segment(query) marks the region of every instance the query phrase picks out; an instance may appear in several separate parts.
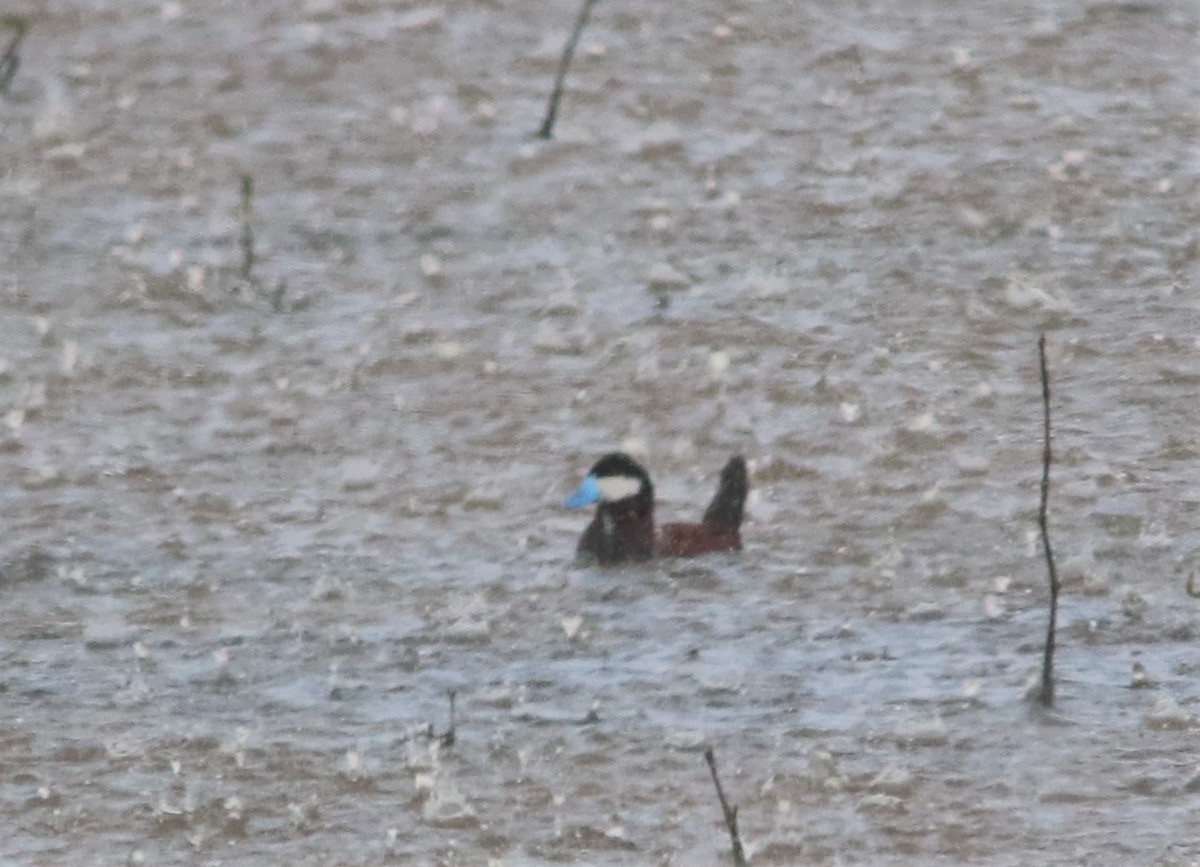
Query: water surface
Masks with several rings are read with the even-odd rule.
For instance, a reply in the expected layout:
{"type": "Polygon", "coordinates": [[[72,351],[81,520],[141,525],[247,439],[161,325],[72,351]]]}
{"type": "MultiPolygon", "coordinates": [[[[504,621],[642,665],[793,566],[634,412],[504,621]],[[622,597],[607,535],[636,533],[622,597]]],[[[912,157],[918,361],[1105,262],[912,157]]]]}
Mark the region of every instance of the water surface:
{"type": "Polygon", "coordinates": [[[1182,592],[1200,550],[1199,331],[1195,297],[1199,218],[1197,12],[1191,3],[796,3],[600,4],[581,46],[554,142],[531,140],[575,6],[473,2],[420,6],[358,0],[197,4],[63,1],[14,7],[33,16],[20,70],[0,108],[0,522],[0,857],[15,863],[724,864],[729,844],[701,751],[713,745],[755,864],[1186,864],[1197,860],[1197,603],[1182,592]],[[587,517],[557,507],[598,454],[622,445],[646,456],[665,517],[699,516],[729,453],[752,459],[755,487],[742,554],[607,572],[574,568],[570,555],[587,517]],[[1036,531],[1042,421],[1035,340],[1048,333],[1056,431],[1051,527],[1064,580],[1058,706],[1048,714],[1022,698],[1044,637],[1046,582],[1036,531]],[[254,177],[255,281],[240,279],[239,178],[254,177]],[[443,745],[451,689],[457,693],[456,742],[443,745]],[[1135,662],[1151,683],[1132,689],[1135,662]]]}

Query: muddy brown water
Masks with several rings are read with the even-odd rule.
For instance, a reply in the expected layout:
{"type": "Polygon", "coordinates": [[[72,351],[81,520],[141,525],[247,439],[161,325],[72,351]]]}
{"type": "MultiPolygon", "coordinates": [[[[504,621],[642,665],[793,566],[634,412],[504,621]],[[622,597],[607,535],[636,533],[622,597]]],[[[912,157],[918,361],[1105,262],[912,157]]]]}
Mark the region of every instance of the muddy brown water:
{"type": "Polygon", "coordinates": [[[554,142],[532,141],[575,3],[15,2],[33,21],[0,121],[0,862],[7,864],[724,864],[730,847],[701,751],[713,745],[754,864],[1192,864],[1199,858],[1200,603],[1182,590],[1200,563],[1200,376],[1197,7],[1189,2],[598,3],[571,77],[554,142]],[[574,568],[571,551],[587,517],[558,507],[597,454],[623,445],[646,456],[665,517],[698,517],[730,452],[753,460],[755,489],[742,554],[613,571],[574,568]],[[1036,336],[1048,332],[1057,436],[1050,523],[1063,575],[1058,707],[1045,713],[1022,698],[1045,630],[1045,575],[1035,528],[1041,443],[1036,336]],[[254,177],[255,283],[240,281],[239,177],[254,177]],[[456,742],[442,745],[451,689],[457,693],[456,742]]]}

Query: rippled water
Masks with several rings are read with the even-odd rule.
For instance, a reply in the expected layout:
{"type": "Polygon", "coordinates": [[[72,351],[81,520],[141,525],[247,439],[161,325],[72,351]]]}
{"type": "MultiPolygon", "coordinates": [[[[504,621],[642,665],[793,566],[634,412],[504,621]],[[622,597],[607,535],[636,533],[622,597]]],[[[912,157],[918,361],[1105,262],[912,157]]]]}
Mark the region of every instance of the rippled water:
{"type": "Polygon", "coordinates": [[[1196,300],[1200,217],[1198,19],[1193,3],[598,3],[551,143],[531,140],[575,6],[478,1],[426,6],[358,0],[207,4],[17,0],[33,21],[0,123],[0,760],[0,861],[25,864],[125,863],[728,864],[729,842],[701,751],[712,744],[754,863],[1188,864],[1197,861],[1199,606],[1182,588],[1200,562],[1199,319],[1196,300]],[[742,554],[613,571],[575,569],[570,557],[587,517],[557,507],[599,453],[622,445],[646,455],[665,517],[699,516],[729,453],[752,459],[755,486],[742,554]],[[1063,576],[1058,707],[1045,713],[1022,698],[1045,632],[1045,575],[1036,533],[1041,424],[1036,338],[1048,332],[1057,442],[1050,524],[1063,576]],[[239,182],[254,178],[255,282],[240,279],[239,182]],[[444,744],[450,690],[457,694],[455,740],[444,744]]]}

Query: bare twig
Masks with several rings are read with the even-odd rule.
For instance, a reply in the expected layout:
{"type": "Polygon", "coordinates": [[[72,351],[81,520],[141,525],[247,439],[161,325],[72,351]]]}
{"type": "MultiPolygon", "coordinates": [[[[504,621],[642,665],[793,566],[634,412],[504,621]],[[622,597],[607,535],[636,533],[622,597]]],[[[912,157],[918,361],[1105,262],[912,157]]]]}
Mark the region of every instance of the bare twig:
{"type": "Polygon", "coordinates": [[[441,735],[439,739],[443,745],[448,747],[453,745],[456,740],[456,690],[448,690],[449,706],[449,719],[448,728],[445,733],[441,735]]]}
{"type": "Polygon", "coordinates": [[[582,32],[588,21],[592,7],[597,0],[584,0],[572,33],[564,49],[545,117],[537,136],[548,141],[553,135],[553,129],[564,87],[565,79],[582,32]]]}
{"type": "Polygon", "coordinates": [[[6,49],[0,56],[0,94],[6,94],[9,86],[16,74],[20,64],[19,48],[28,28],[28,23],[26,19],[20,16],[6,16],[2,22],[14,32],[6,49]]]}
{"type": "Polygon", "coordinates": [[[246,173],[241,179],[241,209],[242,231],[241,243],[243,256],[241,272],[243,279],[250,280],[254,263],[254,237],[252,221],[253,177],[246,173]]]}
{"type": "Polygon", "coordinates": [[[1043,705],[1048,707],[1053,704],[1054,694],[1053,662],[1059,589],[1059,582],[1048,532],[1047,513],[1051,459],[1050,388],[1046,357],[1045,336],[1043,333],[1038,340],[1044,414],[1044,434],[1043,467],[1039,514],[1039,522],[1049,576],[1050,590],[1049,622],[1043,660],[1040,700],[1043,705]]]}
{"type": "Polygon", "coordinates": [[[731,840],[733,860],[735,867],[748,867],[743,845],[739,832],[737,818],[738,808],[729,806],[719,778],[713,749],[710,747],[705,750],[704,756],[709,767],[723,813],[725,821],[731,840]]]}

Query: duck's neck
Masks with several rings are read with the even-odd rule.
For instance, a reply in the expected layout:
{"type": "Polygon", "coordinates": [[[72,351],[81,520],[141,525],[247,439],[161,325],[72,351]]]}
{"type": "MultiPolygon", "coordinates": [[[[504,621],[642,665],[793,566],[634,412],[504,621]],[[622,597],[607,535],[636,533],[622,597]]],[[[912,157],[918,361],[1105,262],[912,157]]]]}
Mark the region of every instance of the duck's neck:
{"type": "Polygon", "coordinates": [[[610,565],[625,562],[651,559],[654,552],[654,539],[655,533],[652,495],[635,497],[615,503],[601,504],[579,545],[579,552],[596,558],[601,565],[610,565]]]}

